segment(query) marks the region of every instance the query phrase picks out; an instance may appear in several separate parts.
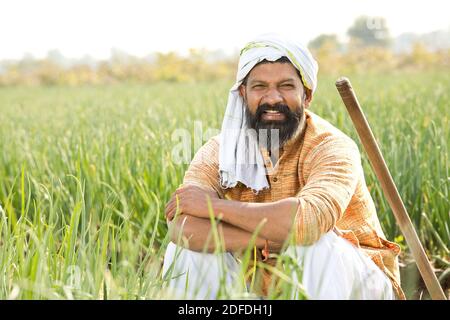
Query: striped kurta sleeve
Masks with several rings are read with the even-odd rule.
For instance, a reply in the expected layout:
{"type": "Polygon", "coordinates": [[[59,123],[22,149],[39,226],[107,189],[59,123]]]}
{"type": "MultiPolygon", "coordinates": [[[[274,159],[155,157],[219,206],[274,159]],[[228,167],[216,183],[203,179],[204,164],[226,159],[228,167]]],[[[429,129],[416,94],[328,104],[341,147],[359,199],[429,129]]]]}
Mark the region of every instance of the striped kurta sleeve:
{"type": "Polygon", "coordinates": [[[352,140],[344,136],[329,135],[325,137],[321,142],[312,147],[305,157],[303,170],[305,185],[297,194],[298,208],[295,219],[296,242],[301,245],[309,245],[319,240],[321,235],[331,230],[342,217],[355,191],[362,168],[358,147],[352,140]]]}
{"type": "Polygon", "coordinates": [[[219,145],[218,136],[212,138],[207,142],[197,151],[186,172],[185,173],[183,181],[183,185],[195,185],[205,189],[214,190],[220,197],[224,196],[219,183],[219,168],[218,159],[219,145]]]}

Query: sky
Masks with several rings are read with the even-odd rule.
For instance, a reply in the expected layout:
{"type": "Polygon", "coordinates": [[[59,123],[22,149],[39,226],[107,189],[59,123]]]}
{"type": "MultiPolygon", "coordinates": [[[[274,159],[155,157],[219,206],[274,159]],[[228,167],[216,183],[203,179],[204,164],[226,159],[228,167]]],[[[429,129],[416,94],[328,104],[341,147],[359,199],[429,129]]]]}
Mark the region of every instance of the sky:
{"type": "Polygon", "coordinates": [[[236,51],[258,34],[269,32],[281,33],[306,43],[321,33],[336,33],[344,41],[346,31],[359,15],[380,16],[385,17],[392,36],[407,32],[423,33],[450,28],[450,0],[413,0],[407,1],[397,0],[342,0],[338,1],[314,0],[307,1],[301,0],[192,0],[188,1],[174,0],[147,1],[131,0],[0,0],[0,59],[19,59],[26,54],[30,54],[37,58],[46,57],[48,50],[58,50],[67,58],[80,58],[87,55],[97,59],[106,59],[110,56],[112,47],[137,56],[144,56],[153,52],[176,51],[183,54],[190,48],[221,49],[227,52],[236,51]]]}

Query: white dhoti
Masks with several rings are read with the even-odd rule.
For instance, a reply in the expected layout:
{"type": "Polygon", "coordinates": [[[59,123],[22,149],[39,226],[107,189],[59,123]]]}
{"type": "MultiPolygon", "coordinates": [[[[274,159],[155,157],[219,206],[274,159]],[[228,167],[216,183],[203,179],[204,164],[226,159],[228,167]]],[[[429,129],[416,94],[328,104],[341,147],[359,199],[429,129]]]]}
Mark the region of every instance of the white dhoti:
{"type": "MultiPolygon", "coordinates": [[[[289,255],[293,260],[297,262],[302,271],[302,276],[299,280],[296,273],[292,272],[291,276],[294,282],[299,281],[308,297],[315,300],[330,299],[362,299],[366,300],[395,299],[391,283],[387,276],[376,266],[374,262],[355,247],[349,242],[331,231],[322,236],[316,243],[310,246],[290,246],[283,254],[289,255]]],[[[243,280],[239,281],[240,264],[231,253],[213,254],[197,252],[182,248],[171,242],[168,245],[165,256],[163,268],[163,276],[167,281],[167,288],[174,298],[203,299],[215,299],[219,294],[221,290],[232,290],[241,286],[243,280]]],[[[295,292],[292,297],[296,297],[295,292]]]]}

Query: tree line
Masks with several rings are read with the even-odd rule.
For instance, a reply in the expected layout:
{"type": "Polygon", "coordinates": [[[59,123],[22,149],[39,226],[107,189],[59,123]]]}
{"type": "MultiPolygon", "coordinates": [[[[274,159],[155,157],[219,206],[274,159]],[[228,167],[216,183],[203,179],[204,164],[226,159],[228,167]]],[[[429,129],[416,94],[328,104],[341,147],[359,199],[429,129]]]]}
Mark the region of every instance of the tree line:
{"type": "MultiPolygon", "coordinates": [[[[64,63],[62,55],[52,52],[45,58],[41,59],[26,57],[20,60],[0,63],[0,86],[27,85],[83,85],[108,84],[124,82],[152,83],[161,81],[176,82],[188,82],[211,81],[221,79],[230,81],[234,79],[238,61],[238,54],[226,55],[218,55],[207,50],[191,49],[187,55],[182,55],[175,52],[163,53],[154,53],[151,57],[141,58],[132,56],[122,52],[115,52],[109,60],[80,62],[68,65],[64,63]]],[[[319,63],[320,73],[334,75],[366,72],[381,73],[402,70],[410,71],[437,70],[450,70],[450,48],[431,50],[423,43],[415,42],[407,52],[395,52],[392,48],[392,42],[386,20],[380,17],[363,17],[357,18],[347,32],[348,42],[341,42],[336,34],[323,34],[310,41],[308,45],[319,63]]]]}

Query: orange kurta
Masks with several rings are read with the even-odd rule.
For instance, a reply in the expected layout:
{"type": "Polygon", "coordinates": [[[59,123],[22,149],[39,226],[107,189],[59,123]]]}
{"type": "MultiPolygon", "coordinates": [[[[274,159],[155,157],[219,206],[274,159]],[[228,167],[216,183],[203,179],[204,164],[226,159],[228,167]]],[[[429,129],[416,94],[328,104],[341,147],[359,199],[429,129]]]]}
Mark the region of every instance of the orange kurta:
{"type": "Polygon", "coordinates": [[[309,110],[305,110],[306,120],[294,137],[289,140],[279,152],[279,159],[274,168],[266,149],[262,151],[267,169],[270,188],[255,194],[250,189],[239,183],[235,188],[223,189],[220,184],[219,173],[219,136],[214,137],[199,149],[185,174],[183,184],[192,184],[214,189],[221,197],[246,202],[271,202],[290,197],[295,197],[299,200],[295,223],[296,242],[300,245],[310,245],[319,239],[321,235],[333,229],[340,235],[350,241],[371,258],[375,263],[391,280],[397,298],[404,299],[404,295],[400,286],[400,278],[397,258],[400,251],[399,245],[387,240],[381,228],[373,201],[366,185],[358,148],[354,141],[328,122],[309,110]]]}

